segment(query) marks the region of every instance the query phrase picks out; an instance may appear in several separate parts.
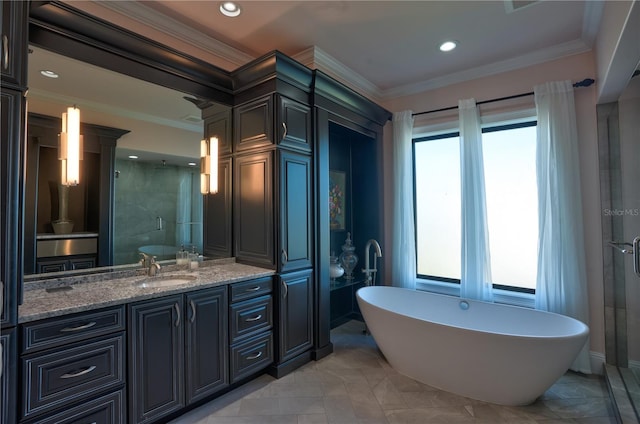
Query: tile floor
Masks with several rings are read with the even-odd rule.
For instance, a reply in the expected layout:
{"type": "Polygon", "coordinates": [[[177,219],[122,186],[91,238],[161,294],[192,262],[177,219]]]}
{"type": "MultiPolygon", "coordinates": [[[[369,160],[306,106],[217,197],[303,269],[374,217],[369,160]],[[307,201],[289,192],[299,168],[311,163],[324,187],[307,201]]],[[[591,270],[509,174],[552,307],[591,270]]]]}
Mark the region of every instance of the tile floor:
{"type": "Polygon", "coordinates": [[[511,424],[530,423],[553,424],[560,423],[603,424],[615,423],[604,378],[568,372],[538,400],[532,405],[520,407],[505,407],[472,400],[432,388],[397,373],[384,360],[371,337],[362,333],[363,323],[352,321],[332,331],[334,353],[319,361],[310,363],[278,380],[264,375],[237,389],[171,422],[171,424],[308,424],[316,423],[337,424],[381,424],[472,423],[511,424]]]}

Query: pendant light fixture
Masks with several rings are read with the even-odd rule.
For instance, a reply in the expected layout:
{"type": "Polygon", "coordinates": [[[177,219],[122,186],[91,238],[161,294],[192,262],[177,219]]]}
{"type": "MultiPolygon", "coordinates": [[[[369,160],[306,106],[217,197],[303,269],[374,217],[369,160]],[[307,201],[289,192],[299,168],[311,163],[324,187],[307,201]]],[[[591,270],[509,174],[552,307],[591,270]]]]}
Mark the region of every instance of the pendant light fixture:
{"type": "Polygon", "coordinates": [[[218,192],[218,137],[212,137],[208,140],[204,138],[201,142],[201,160],[200,164],[201,168],[201,194],[214,194],[218,192]]]}
{"type": "Polygon", "coordinates": [[[66,113],[62,113],[62,126],[59,141],[58,157],[61,162],[61,184],[67,186],[73,186],[78,185],[80,178],[80,166],[79,161],[83,159],[83,137],[80,133],[80,110],[74,106],[68,108],[66,113]]]}

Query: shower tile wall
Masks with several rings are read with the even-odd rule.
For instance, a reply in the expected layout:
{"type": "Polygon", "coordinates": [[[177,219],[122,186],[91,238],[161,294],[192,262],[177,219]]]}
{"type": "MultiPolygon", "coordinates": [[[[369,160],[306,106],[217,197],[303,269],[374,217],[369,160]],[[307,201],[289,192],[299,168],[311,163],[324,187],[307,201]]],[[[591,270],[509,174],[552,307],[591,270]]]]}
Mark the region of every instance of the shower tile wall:
{"type": "Polygon", "coordinates": [[[180,173],[185,171],[194,172],[190,168],[133,161],[117,159],[115,168],[118,176],[115,180],[114,264],[136,263],[139,259],[138,247],[149,245],[157,245],[180,246],[182,240],[176,240],[176,220],[180,173]],[[162,228],[158,230],[158,217],[162,218],[162,228]]]}

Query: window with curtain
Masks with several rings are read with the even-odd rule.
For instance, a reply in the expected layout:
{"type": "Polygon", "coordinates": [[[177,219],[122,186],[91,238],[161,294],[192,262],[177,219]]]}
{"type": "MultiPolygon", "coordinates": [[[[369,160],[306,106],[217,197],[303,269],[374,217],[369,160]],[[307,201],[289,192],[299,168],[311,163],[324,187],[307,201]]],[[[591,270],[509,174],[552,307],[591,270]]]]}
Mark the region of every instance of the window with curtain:
{"type": "MultiPolygon", "coordinates": [[[[492,279],[494,288],[530,293],[535,293],[536,283],[538,223],[536,168],[536,121],[507,125],[493,125],[482,130],[483,154],[492,279]]],[[[418,278],[459,284],[461,273],[461,211],[460,162],[459,133],[448,133],[414,139],[414,160],[417,274],[418,278]]]]}

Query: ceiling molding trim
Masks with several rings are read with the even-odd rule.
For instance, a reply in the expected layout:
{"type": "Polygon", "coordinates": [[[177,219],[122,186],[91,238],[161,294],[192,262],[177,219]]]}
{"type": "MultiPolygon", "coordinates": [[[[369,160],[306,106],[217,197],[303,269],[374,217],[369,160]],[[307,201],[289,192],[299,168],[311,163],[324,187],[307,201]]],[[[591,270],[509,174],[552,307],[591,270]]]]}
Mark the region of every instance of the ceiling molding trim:
{"type": "Polygon", "coordinates": [[[188,131],[200,134],[202,134],[202,123],[198,124],[193,124],[185,121],[163,118],[118,107],[110,106],[103,103],[90,101],[72,96],[67,96],[42,90],[31,88],[28,93],[28,98],[33,99],[38,99],[56,104],[67,105],[71,104],[78,105],[79,108],[89,110],[93,112],[102,113],[145,122],[188,131]]]}
{"type": "Polygon", "coordinates": [[[598,33],[604,8],[604,2],[596,1],[586,1],[583,19],[582,38],[588,46],[593,47],[595,41],[598,33]]]}
{"type": "Polygon", "coordinates": [[[375,101],[380,101],[382,98],[380,89],[375,85],[347,66],[316,46],[312,46],[291,57],[295,60],[312,69],[319,69],[364,96],[375,101]]]}
{"type": "Polygon", "coordinates": [[[581,39],[579,39],[557,45],[550,48],[540,50],[510,59],[454,73],[441,77],[428,80],[414,84],[410,84],[382,91],[382,98],[387,100],[432,90],[455,84],[519,69],[558,59],[565,57],[590,51],[592,49],[581,39]]]}
{"type": "Polygon", "coordinates": [[[227,61],[239,67],[255,59],[255,57],[246,53],[218,40],[193,29],[181,22],[160,13],[140,2],[126,1],[97,1],[98,5],[137,21],[146,26],[152,28],[227,61]]]}

